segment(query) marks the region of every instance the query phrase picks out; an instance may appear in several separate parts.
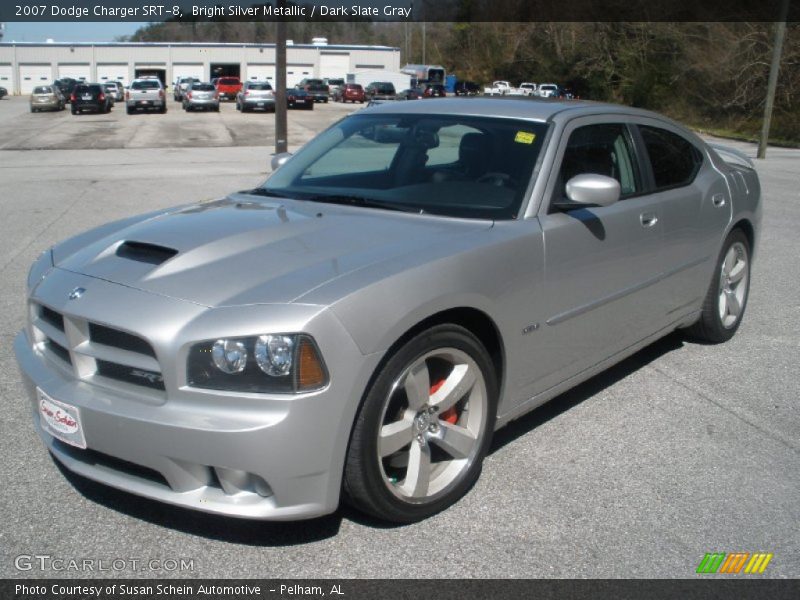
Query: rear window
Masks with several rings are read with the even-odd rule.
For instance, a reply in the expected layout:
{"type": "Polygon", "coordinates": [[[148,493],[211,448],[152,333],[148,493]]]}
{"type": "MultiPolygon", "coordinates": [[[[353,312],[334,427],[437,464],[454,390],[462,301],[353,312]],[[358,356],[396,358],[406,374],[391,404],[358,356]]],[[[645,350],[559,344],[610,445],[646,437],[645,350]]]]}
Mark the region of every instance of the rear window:
{"type": "Polygon", "coordinates": [[[272,86],[268,83],[250,83],[247,85],[248,89],[255,90],[272,90],[272,86]]]}
{"type": "Polygon", "coordinates": [[[99,85],[91,85],[81,84],[76,86],[75,91],[77,93],[98,93],[102,91],[99,85]]]}
{"type": "Polygon", "coordinates": [[[141,81],[134,81],[131,85],[131,89],[138,90],[143,90],[160,89],[160,82],[156,80],[143,80],[141,81]]]}
{"type": "Polygon", "coordinates": [[[213,85],[209,83],[196,83],[191,86],[192,91],[212,91],[215,89],[213,85]]]}
{"type": "Polygon", "coordinates": [[[351,90],[360,91],[362,90],[362,86],[359,84],[348,84],[346,87],[351,90]]]}
{"type": "Polygon", "coordinates": [[[42,86],[34,88],[33,93],[36,94],[48,94],[52,93],[52,89],[48,86],[42,86]]]}
{"type": "Polygon", "coordinates": [[[220,78],[218,82],[221,85],[237,85],[241,82],[236,78],[220,78]]]}

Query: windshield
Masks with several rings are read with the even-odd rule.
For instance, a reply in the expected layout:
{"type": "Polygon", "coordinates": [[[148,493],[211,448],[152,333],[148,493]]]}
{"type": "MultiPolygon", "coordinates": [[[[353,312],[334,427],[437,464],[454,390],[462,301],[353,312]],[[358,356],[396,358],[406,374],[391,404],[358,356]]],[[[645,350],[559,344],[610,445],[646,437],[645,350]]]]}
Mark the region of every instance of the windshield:
{"type": "Polygon", "coordinates": [[[503,219],[516,219],[548,127],[542,123],[501,118],[424,114],[390,115],[357,114],[341,121],[313,140],[266,182],[263,191],[281,196],[322,202],[348,198],[358,205],[380,207],[381,203],[396,209],[457,217],[503,219]]]}

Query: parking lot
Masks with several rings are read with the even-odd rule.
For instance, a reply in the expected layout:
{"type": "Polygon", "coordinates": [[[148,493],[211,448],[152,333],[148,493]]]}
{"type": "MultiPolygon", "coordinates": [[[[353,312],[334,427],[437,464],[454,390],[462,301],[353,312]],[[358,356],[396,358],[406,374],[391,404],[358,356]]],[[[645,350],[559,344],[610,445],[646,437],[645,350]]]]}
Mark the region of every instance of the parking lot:
{"type": "MultiPolygon", "coordinates": [[[[238,113],[230,102],[218,113],[185,113],[170,99],[168,114],[127,115],[121,105],[107,115],[29,114],[26,97],[0,100],[0,383],[0,515],[0,577],[114,576],[439,578],[444,577],[691,577],[706,552],[773,552],[765,577],[800,577],[800,414],[797,407],[800,376],[800,279],[798,273],[800,206],[800,150],[770,148],[768,159],[757,163],[764,190],[764,224],[755,259],[750,299],[742,327],[731,342],[717,347],[690,343],[673,334],[498,432],[478,483],[459,504],[423,523],[389,528],[344,507],[331,516],[301,523],[249,523],[173,508],[113,490],[59,470],[35,435],[11,348],[13,338],[23,324],[25,278],[31,262],[43,250],[66,237],[117,218],[182,203],[215,199],[231,191],[252,187],[264,179],[275,139],[272,114],[238,113]],[[58,559],[193,560],[192,570],[131,570],[93,572],[16,569],[15,558],[21,555],[47,555],[58,559]]],[[[327,104],[289,114],[290,148],[295,148],[358,105],[327,104]]],[[[754,145],[733,144],[754,157],[754,145]]]]}

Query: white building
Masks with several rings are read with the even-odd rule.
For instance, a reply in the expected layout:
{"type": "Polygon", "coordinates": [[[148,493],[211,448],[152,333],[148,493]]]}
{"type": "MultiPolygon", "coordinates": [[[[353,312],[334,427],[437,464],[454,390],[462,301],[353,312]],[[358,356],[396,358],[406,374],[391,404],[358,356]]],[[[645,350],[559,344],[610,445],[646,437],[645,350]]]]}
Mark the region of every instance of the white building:
{"type": "MultiPolygon", "coordinates": [[[[205,80],[220,76],[238,76],[243,80],[265,80],[275,82],[275,44],[207,43],[0,43],[0,87],[4,87],[12,94],[29,94],[35,86],[51,83],[55,79],[67,77],[95,82],[119,81],[125,84],[140,75],[156,75],[168,84],[181,76],[193,77],[205,80]]],[[[348,73],[382,70],[397,72],[400,67],[400,49],[396,47],[316,44],[293,44],[287,47],[287,86],[291,87],[304,78],[345,78],[348,73]]]]}

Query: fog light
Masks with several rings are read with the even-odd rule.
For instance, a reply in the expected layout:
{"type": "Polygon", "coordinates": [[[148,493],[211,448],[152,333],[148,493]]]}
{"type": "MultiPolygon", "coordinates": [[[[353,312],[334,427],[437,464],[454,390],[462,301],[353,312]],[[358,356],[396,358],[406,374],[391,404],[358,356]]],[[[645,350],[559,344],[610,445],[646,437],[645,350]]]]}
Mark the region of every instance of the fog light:
{"type": "Polygon", "coordinates": [[[221,339],[216,341],[212,347],[212,358],[214,363],[217,368],[225,373],[230,374],[241,373],[245,368],[247,360],[247,350],[242,342],[221,339]]]}
{"type": "Polygon", "coordinates": [[[288,336],[268,335],[258,336],[255,345],[255,353],[256,361],[260,369],[265,373],[273,377],[285,376],[291,373],[293,361],[294,347],[294,339],[288,336]]]}

